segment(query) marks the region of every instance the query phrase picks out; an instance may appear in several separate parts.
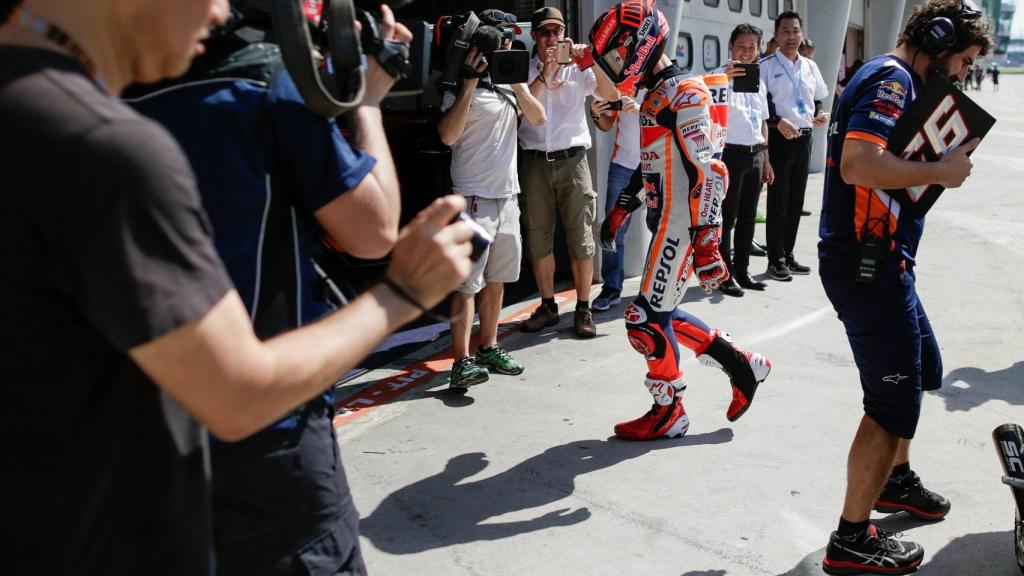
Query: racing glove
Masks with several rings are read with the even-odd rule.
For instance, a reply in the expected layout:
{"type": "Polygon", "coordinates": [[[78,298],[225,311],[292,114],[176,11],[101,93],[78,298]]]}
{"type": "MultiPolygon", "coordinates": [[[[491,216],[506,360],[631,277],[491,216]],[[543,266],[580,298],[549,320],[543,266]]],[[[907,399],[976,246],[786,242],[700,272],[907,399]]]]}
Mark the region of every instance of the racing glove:
{"type": "Polygon", "coordinates": [[[690,228],[693,263],[693,267],[701,288],[707,295],[728,279],[730,275],[719,250],[719,236],[720,226],[709,225],[690,228]]]}
{"type": "Polygon", "coordinates": [[[602,223],[600,231],[600,241],[602,249],[611,252],[616,252],[615,240],[619,230],[625,222],[627,222],[630,214],[641,206],[642,202],[638,196],[627,188],[621,191],[616,201],[614,208],[608,214],[602,223]]]}

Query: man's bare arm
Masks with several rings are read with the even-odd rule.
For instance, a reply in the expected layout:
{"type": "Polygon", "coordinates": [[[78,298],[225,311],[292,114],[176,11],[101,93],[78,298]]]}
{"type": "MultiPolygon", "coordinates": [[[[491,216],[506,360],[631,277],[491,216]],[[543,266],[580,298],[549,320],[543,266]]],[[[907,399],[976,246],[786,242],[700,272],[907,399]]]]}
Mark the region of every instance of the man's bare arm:
{"type": "MultiPolygon", "coordinates": [[[[262,429],[307,400],[319,394],[366,355],[393,330],[416,317],[421,311],[384,285],[379,285],[338,311],[312,324],[261,343],[255,336],[247,313],[237,293],[232,291],[202,317],[129,351],[134,361],[160,387],[165,390],[217,436],[226,440],[237,440],[262,429]]],[[[465,223],[447,224],[466,205],[462,197],[450,196],[437,201],[403,230],[387,275],[423,307],[433,307],[468,274],[471,230],[465,223]]]]}
{"type": "MultiPolygon", "coordinates": [[[[609,77],[608,77],[600,66],[595,65],[590,68],[594,72],[597,82],[597,86],[595,90],[595,95],[606,101],[617,101],[621,97],[617,87],[609,77]]],[[[578,56],[582,56],[583,52],[582,48],[578,52],[578,56]]],[[[578,47],[584,47],[584,45],[576,45],[578,47]]]]}
{"type": "Polygon", "coordinates": [[[466,80],[460,89],[455,101],[451,108],[444,112],[438,124],[438,130],[441,141],[447,146],[452,146],[460,140],[464,131],[477,81],[466,80]]]}
{"type": "MultiPolygon", "coordinates": [[[[384,257],[393,249],[398,236],[398,226],[401,210],[399,181],[383,126],[380,103],[397,80],[386,72],[375,57],[369,57],[365,80],[366,89],[362,103],[349,116],[357,149],[364,151],[376,160],[374,168],[357,186],[316,211],[314,215],[332,240],[346,251],[357,257],[367,259],[384,257]]],[[[386,5],[381,7],[381,37],[409,44],[413,35],[406,27],[396,22],[392,11],[386,5]]]]}
{"type": "Polygon", "coordinates": [[[858,139],[848,138],[844,141],[842,159],[840,169],[843,181],[849,184],[881,189],[905,188],[923,185],[937,184],[949,188],[959,187],[971,172],[972,164],[966,154],[976,148],[980,141],[977,137],[933,162],[920,162],[901,159],[878,144],[858,139]]]}
{"type": "Polygon", "coordinates": [[[518,104],[524,116],[530,124],[536,127],[543,126],[547,121],[546,111],[538,100],[527,87],[527,84],[513,84],[512,87],[516,95],[518,104]]]}

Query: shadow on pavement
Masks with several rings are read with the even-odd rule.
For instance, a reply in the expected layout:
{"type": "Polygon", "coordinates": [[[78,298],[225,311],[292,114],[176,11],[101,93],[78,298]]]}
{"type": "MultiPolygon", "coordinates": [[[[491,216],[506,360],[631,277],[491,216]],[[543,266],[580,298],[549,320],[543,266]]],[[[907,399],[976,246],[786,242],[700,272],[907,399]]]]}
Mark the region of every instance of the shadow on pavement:
{"type": "Polygon", "coordinates": [[[967,411],[977,407],[992,399],[1001,399],[1013,405],[1024,406],[1024,387],[1019,386],[1024,377],[1024,361],[1019,361],[1007,368],[990,372],[976,367],[962,367],[951,371],[943,378],[943,388],[932,393],[943,398],[948,412],[967,411]]]}
{"type": "MultiPolygon", "coordinates": [[[[1020,576],[1021,572],[1016,563],[1014,553],[1013,533],[1012,529],[1002,532],[988,532],[969,534],[955,538],[933,555],[926,549],[925,562],[919,571],[923,576],[934,575],[952,576],[957,575],[1020,576]]],[[[1006,524],[1012,528],[1013,515],[1011,510],[1006,524]]]]}
{"type": "Polygon", "coordinates": [[[613,438],[608,440],[581,440],[553,447],[493,476],[467,482],[462,481],[484,470],[488,465],[485,454],[479,452],[463,454],[450,459],[443,471],[400,489],[386,497],[374,511],[360,521],[360,532],[382,551],[391,554],[410,554],[468,542],[496,540],[534,531],[577,524],[588,519],[592,513],[586,507],[555,510],[527,520],[488,522],[491,518],[518,511],[549,505],[571,495],[575,489],[575,477],[609,467],[654,451],[696,445],[729,443],[733,437],[732,429],[724,428],[713,432],[688,436],[678,440],[661,440],[649,442],[625,442],[613,438]]]}
{"type": "Polygon", "coordinates": [[[446,387],[444,388],[429,390],[422,394],[422,398],[434,398],[440,401],[448,407],[459,408],[469,406],[475,403],[475,399],[469,394],[467,389],[462,389],[446,387]]]}

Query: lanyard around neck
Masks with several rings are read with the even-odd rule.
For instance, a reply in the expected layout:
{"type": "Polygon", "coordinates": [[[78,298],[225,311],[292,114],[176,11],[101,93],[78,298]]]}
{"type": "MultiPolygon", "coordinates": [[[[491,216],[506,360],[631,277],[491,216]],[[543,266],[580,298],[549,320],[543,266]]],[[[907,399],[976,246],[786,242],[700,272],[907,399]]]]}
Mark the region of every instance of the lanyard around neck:
{"type": "Polygon", "coordinates": [[[103,91],[107,93],[107,85],[105,79],[100,75],[94,62],[81,46],[63,29],[40,16],[31,13],[19,6],[14,9],[8,21],[16,23],[20,27],[43,37],[62,48],[68,54],[76,60],[86,71],[89,76],[103,91]]]}
{"type": "Polygon", "coordinates": [[[796,62],[793,63],[793,66],[796,71],[796,76],[791,72],[781,60],[779,56],[780,52],[776,52],[775,56],[784,72],[790,80],[794,90],[794,97],[797,99],[802,99],[802,95],[800,92],[800,83],[798,79],[801,75],[801,58],[798,54],[796,62]]]}

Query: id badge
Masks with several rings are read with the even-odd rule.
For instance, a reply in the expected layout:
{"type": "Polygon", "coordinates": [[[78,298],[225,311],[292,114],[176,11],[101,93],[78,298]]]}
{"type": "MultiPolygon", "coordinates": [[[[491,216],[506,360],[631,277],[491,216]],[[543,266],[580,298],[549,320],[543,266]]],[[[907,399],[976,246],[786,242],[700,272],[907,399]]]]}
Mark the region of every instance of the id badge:
{"type": "Polygon", "coordinates": [[[807,107],[806,103],[803,99],[799,99],[797,102],[797,108],[799,113],[802,114],[806,114],[807,112],[807,107]]]}

